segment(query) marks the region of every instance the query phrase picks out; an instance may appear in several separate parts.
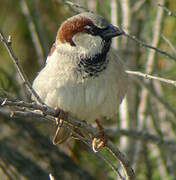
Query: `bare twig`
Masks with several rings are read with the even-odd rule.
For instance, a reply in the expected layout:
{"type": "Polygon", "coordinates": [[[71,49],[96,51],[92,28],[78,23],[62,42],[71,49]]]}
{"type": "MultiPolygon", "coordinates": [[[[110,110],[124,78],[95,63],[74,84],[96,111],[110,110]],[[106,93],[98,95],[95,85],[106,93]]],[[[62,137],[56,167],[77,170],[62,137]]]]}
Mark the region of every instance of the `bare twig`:
{"type": "Polygon", "coordinates": [[[130,164],[128,160],[126,159],[124,154],[120,152],[118,148],[115,146],[114,145],[111,141],[108,141],[108,142],[106,146],[112,153],[114,155],[116,159],[120,161],[124,168],[127,176],[127,179],[131,180],[135,180],[135,175],[133,169],[132,169],[130,164]]]}
{"type": "MultiPolygon", "coordinates": [[[[169,113],[171,113],[176,119],[176,112],[172,106],[165,100],[159,95],[146,83],[143,83],[145,82],[139,79],[135,78],[134,79],[136,82],[137,83],[144,88],[150,92],[150,96],[151,95],[161,104],[167,109],[169,113]]],[[[173,120],[172,122],[170,118],[169,120],[173,123],[171,124],[175,124],[175,123],[173,120]]]]}
{"type": "Polygon", "coordinates": [[[0,105],[3,106],[7,106],[5,105],[10,106],[19,107],[28,108],[34,110],[39,110],[43,112],[47,113],[47,115],[55,116],[56,115],[56,111],[54,109],[44,106],[40,106],[42,105],[37,104],[34,102],[35,103],[30,103],[22,101],[15,102],[13,101],[7,101],[7,100],[0,97],[0,105]]]}
{"type": "MultiPolygon", "coordinates": [[[[152,49],[158,50],[156,48],[159,43],[159,39],[161,32],[161,27],[163,19],[163,10],[158,8],[156,18],[153,25],[154,26],[153,33],[152,46],[150,46],[149,52],[146,63],[146,72],[147,74],[151,74],[153,71],[153,66],[155,58],[156,52],[158,51],[152,51],[152,49]]],[[[147,120],[149,121],[146,121],[147,116],[145,114],[146,110],[147,112],[148,106],[147,108],[148,103],[149,91],[145,90],[147,89],[142,89],[141,94],[141,96],[138,111],[138,117],[137,115],[138,121],[138,125],[137,129],[138,131],[142,131],[143,130],[145,125],[151,121],[147,120]]],[[[141,143],[139,140],[136,145],[136,148],[134,156],[134,167],[136,168],[138,164],[136,163],[138,158],[139,158],[139,153],[141,149],[141,143]]],[[[160,0],[160,2],[164,2],[164,0],[160,0]]],[[[142,45],[144,45],[147,47],[143,42],[142,45]]],[[[147,83],[149,82],[144,81],[147,83]]]]}
{"type": "MultiPolygon", "coordinates": [[[[15,117],[32,118],[30,117],[37,118],[47,119],[46,115],[49,115],[50,117],[50,118],[46,120],[50,120],[55,123],[55,119],[50,116],[55,116],[56,114],[55,110],[51,108],[52,109],[46,109],[46,107],[45,106],[34,103],[29,103],[21,101],[16,102],[10,101],[9,101],[5,98],[1,98],[0,96],[0,102],[1,106],[11,106],[16,107],[27,108],[32,109],[39,110],[43,113],[37,112],[35,112],[30,110],[16,111],[11,112],[11,117],[15,117]]],[[[95,136],[96,132],[95,129],[94,129],[81,121],[79,121],[71,117],[67,118],[69,119],[63,119],[70,124],[75,127],[86,128],[86,132],[87,131],[93,135],[91,136],[95,136]]],[[[108,161],[103,155],[101,155],[101,159],[103,157],[103,158],[115,171],[119,176],[122,180],[123,179],[122,177],[113,164],[108,161]]],[[[86,140],[85,142],[85,138],[83,138],[77,134],[75,135],[74,133],[74,137],[75,136],[79,137],[79,139],[86,143],[91,149],[91,140],[86,140]]],[[[10,113],[9,111],[8,113],[10,113]]],[[[123,162],[122,163],[123,165],[123,162]]]]}
{"type": "Polygon", "coordinates": [[[148,132],[132,130],[121,129],[113,128],[115,127],[110,128],[112,127],[108,127],[104,129],[106,130],[105,131],[108,135],[113,137],[114,136],[126,136],[133,139],[133,138],[141,140],[144,142],[150,142],[162,147],[168,148],[172,151],[175,152],[176,150],[176,141],[174,140],[167,140],[163,138],[157,136],[153,134],[148,133],[148,132]]]}
{"type": "Polygon", "coordinates": [[[176,86],[176,81],[168,79],[155,76],[144,73],[137,71],[132,71],[126,70],[126,74],[127,72],[128,74],[137,76],[142,77],[146,79],[150,79],[155,80],[168,84],[175,86],[176,86]]]}
{"type": "Polygon", "coordinates": [[[126,180],[121,174],[118,169],[119,168],[116,168],[110,160],[106,158],[107,157],[100,152],[96,151],[96,154],[94,150],[92,150],[92,141],[79,135],[79,134],[74,131],[70,129],[72,132],[73,136],[77,138],[83,142],[91,149],[94,154],[95,155],[100,158],[108,164],[112,169],[119,177],[121,180],[126,180]]]}
{"type": "Polygon", "coordinates": [[[0,88],[0,94],[4,94],[2,95],[4,96],[10,100],[14,101],[18,99],[11,94],[2,88],[0,88]]]}
{"type": "Polygon", "coordinates": [[[172,106],[159,95],[158,94],[158,93],[151,88],[147,83],[142,82],[139,84],[141,84],[150,91],[150,95],[151,95],[161,103],[175,118],[176,116],[176,112],[172,106]]]}
{"type": "Polygon", "coordinates": [[[159,4],[157,5],[161,7],[169,14],[167,15],[172,16],[176,18],[176,14],[170,10],[165,6],[163,4],[159,4]]]}
{"type": "Polygon", "coordinates": [[[140,44],[138,45],[142,45],[141,46],[149,48],[155,50],[155,51],[165,55],[166,56],[175,61],[176,61],[176,57],[170,54],[165,51],[155,47],[151,45],[147,44],[142,41],[138,39],[134,36],[128,34],[124,32],[124,35],[132,40],[136,41],[136,42],[140,44]]]}
{"type": "Polygon", "coordinates": [[[176,49],[172,43],[162,34],[161,36],[166,42],[174,53],[176,53],[176,49]]]}
{"type": "Polygon", "coordinates": [[[117,172],[116,173],[119,177],[121,180],[125,180],[127,179],[123,177],[119,171],[118,168],[116,168],[110,160],[105,157],[107,156],[105,156],[100,152],[96,153],[96,155],[102,159],[109,165],[111,165],[111,168],[115,171],[113,172],[117,172]]]}
{"type": "Polygon", "coordinates": [[[111,168],[115,171],[113,172],[117,172],[116,173],[119,177],[121,180],[125,180],[127,179],[123,177],[119,171],[118,168],[116,168],[110,160],[105,157],[107,156],[105,156],[100,152],[96,153],[96,155],[102,159],[109,165],[111,165],[111,168]]]}
{"type": "MultiPolygon", "coordinates": [[[[11,113],[11,117],[18,117],[29,118],[33,117],[38,118],[47,118],[47,114],[50,120],[51,119],[52,122],[55,122],[55,119],[52,117],[55,117],[56,113],[56,110],[52,109],[48,109],[47,110],[45,106],[33,103],[29,103],[20,101],[18,102],[8,101],[8,100],[4,98],[0,98],[1,107],[2,106],[7,106],[20,107],[38,110],[40,110],[42,113],[29,110],[26,109],[22,111],[14,111],[11,113]]],[[[78,120],[70,116],[68,116],[66,120],[64,116],[63,119],[63,120],[68,123],[72,126],[80,128],[83,128],[92,135],[93,138],[97,133],[95,129],[81,121],[78,120]]],[[[108,147],[110,150],[111,151],[115,153],[113,154],[117,155],[116,158],[120,160],[124,167],[127,174],[129,173],[128,170],[129,167],[126,167],[127,158],[123,155],[122,154],[117,147],[113,146],[113,149],[110,149],[111,148],[112,144],[110,147],[108,145],[107,149],[108,147]]],[[[91,140],[86,141],[80,137],[79,136],[80,140],[87,143],[90,147],[91,149],[91,140]]],[[[116,171],[118,170],[112,164],[108,164],[115,170],[118,175],[120,173],[116,171]]],[[[105,157],[104,160],[106,159],[105,157]]],[[[113,143],[109,143],[111,144],[113,143]]],[[[130,178],[129,180],[131,180],[130,178]]],[[[107,160],[106,161],[107,163],[107,160]]]]}
{"type": "Polygon", "coordinates": [[[35,49],[39,60],[39,64],[42,65],[44,64],[44,55],[42,49],[41,43],[39,39],[39,37],[37,33],[35,25],[30,14],[28,6],[25,0],[22,0],[21,3],[21,7],[24,14],[28,22],[29,27],[31,34],[34,46],[35,46],[35,49]]]}
{"type": "MultiPolygon", "coordinates": [[[[12,115],[15,117],[25,117],[29,118],[31,117],[47,119],[48,120],[46,121],[55,122],[55,119],[51,117],[54,116],[56,112],[55,111],[54,109],[50,109],[52,110],[50,111],[44,107],[46,106],[39,105],[34,103],[30,103],[21,101],[10,101],[5,98],[0,97],[0,106],[12,106],[13,108],[17,107],[21,107],[24,111],[13,111],[11,114],[12,115]],[[29,109],[28,108],[32,110],[33,109],[42,111],[42,114],[41,112],[25,110],[23,109],[25,108],[29,109]],[[50,116],[47,118],[46,114],[50,116]]],[[[124,135],[129,137],[132,138],[142,139],[143,140],[155,143],[160,146],[167,146],[171,149],[175,150],[176,148],[176,142],[172,140],[165,140],[158,137],[154,135],[140,131],[138,131],[119,129],[109,128],[105,128],[105,132],[109,135],[112,136],[117,135],[115,136],[120,136],[124,135]]],[[[83,122],[81,121],[76,120],[70,117],[68,122],[75,126],[82,128],[87,128],[92,134],[96,134],[96,133],[95,129],[94,129],[83,122]]],[[[78,138],[85,141],[85,140],[86,139],[80,136],[78,138]]],[[[91,141],[86,141],[86,142],[90,143],[90,148],[91,146],[91,141]]],[[[6,112],[9,113],[10,115],[10,112],[12,110],[10,110],[6,112]]]]}
{"type": "Polygon", "coordinates": [[[45,105],[44,103],[37,94],[32,87],[27,78],[20,64],[19,65],[19,61],[18,59],[14,53],[12,47],[11,48],[12,43],[10,42],[9,44],[9,42],[4,35],[1,29],[0,30],[0,36],[1,40],[4,44],[9,53],[10,56],[17,69],[20,76],[23,82],[27,89],[31,94],[32,95],[34,96],[39,103],[45,105]]]}
{"type": "Polygon", "coordinates": [[[90,10],[78,4],[74,3],[70,1],[66,1],[65,3],[71,7],[74,7],[78,9],[81,9],[86,12],[92,12],[90,10]]]}

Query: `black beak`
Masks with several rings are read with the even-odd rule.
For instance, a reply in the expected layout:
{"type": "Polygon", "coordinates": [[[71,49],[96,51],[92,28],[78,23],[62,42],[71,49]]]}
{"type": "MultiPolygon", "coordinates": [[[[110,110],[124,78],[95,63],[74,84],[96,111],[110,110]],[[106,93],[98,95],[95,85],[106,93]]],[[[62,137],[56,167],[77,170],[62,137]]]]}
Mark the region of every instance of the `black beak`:
{"type": "Polygon", "coordinates": [[[125,33],[118,28],[119,27],[113,26],[111,23],[107,28],[102,31],[100,36],[104,39],[107,40],[113,38],[117,36],[119,36],[125,33]]]}

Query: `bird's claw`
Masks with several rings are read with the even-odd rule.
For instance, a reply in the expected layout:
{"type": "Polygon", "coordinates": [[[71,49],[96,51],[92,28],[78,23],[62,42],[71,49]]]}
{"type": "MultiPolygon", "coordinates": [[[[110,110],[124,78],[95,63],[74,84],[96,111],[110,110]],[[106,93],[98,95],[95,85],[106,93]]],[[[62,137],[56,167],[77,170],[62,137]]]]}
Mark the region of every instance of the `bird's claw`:
{"type": "Polygon", "coordinates": [[[56,121],[56,125],[61,124],[62,124],[63,120],[62,122],[61,119],[67,119],[68,114],[61,109],[57,107],[56,110],[56,116],[55,114],[56,118],[55,117],[56,121]]]}
{"type": "Polygon", "coordinates": [[[106,146],[108,140],[108,136],[105,134],[104,129],[101,123],[97,118],[95,121],[96,122],[99,129],[99,134],[98,136],[93,138],[92,144],[92,148],[94,152],[99,152],[97,151],[104,147],[106,146]]]}

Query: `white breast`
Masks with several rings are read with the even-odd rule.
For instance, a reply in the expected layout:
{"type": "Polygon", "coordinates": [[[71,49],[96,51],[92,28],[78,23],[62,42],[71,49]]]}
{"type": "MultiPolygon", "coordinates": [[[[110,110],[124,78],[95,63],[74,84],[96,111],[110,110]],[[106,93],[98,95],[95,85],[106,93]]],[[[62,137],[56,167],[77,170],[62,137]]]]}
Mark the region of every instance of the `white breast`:
{"type": "Polygon", "coordinates": [[[123,66],[118,57],[113,50],[110,50],[106,58],[110,58],[108,66],[105,71],[102,71],[99,76],[95,78],[91,78],[83,79],[80,77],[79,73],[75,71],[76,65],[76,60],[72,57],[61,55],[56,51],[50,56],[44,69],[40,72],[36,78],[33,83],[33,87],[44,102],[48,105],[54,108],[59,107],[65,111],[70,113],[75,117],[82,120],[94,120],[97,118],[105,117],[110,118],[116,114],[118,110],[118,106],[122,100],[126,92],[127,86],[127,77],[123,69],[123,66]]]}

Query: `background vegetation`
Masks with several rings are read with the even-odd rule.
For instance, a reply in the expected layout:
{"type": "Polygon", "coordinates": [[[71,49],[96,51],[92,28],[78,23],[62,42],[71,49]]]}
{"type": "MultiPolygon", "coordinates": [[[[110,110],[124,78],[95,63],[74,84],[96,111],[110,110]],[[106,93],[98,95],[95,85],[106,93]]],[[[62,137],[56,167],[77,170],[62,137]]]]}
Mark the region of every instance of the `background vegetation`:
{"type": "MultiPolygon", "coordinates": [[[[176,17],[174,13],[168,13],[168,9],[173,12],[176,10],[176,3],[172,0],[108,0],[75,0],[74,2],[84,6],[93,11],[104,16],[115,25],[119,26],[127,33],[132,35],[146,43],[163,50],[173,56],[173,59],[150,48],[141,46],[141,43],[135,41],[126,36],[121,37],[113,42],[113,46],[117,48],[122,59],[126,64],[129,70],[137,71],[168,79],[175,80],[171,83],[164,83],[158,80],[153,80],[129,74],[130,81],[128,94],[119,109],[118,117],[113,121],[107,121],[103,122],[111,139],[120,149],[126,155],[135,171],[136,179],[143,180],[167,180],[176,179],[176,67],[176,35],[175,31],[176,27],[176,17]]],[[[11,118],[6,112],[6,108],[0,106],[0,176],[2,180],[11,179],[43,179],[49,179],[49,173],[52,173],[56,179],[74,180],[81,179],[117,179],[116,175],[111,168],[99,159],[81,142],[71,140],[63,145],[56,146],[52,145],[51,139],[54,126],[49,122],[45,122],[34,119],[11,118]]],[[[44,64],[55,37],[57,31],[60,24],[69,17],[75,14],[74,9],[65,4],[64,0],[1,0],[0,13],[0,27],[6,36],[10,35],[12,40],[12,47],[20,62],[27,76],[31,82],[44,64]]],[[[4,90],[14,95],[14,97],[22,100],[29,101],[29,96],[25,93],[23,84],[19,77],[16,69],[2,43],[0,45],[0,89],[0,97],[8,97],[4,90]]],[[[104,149],[106,155],[119,169],[123,174],[123,169],[118,162],[108,156],[108,152],[104,149]]]]}

